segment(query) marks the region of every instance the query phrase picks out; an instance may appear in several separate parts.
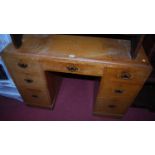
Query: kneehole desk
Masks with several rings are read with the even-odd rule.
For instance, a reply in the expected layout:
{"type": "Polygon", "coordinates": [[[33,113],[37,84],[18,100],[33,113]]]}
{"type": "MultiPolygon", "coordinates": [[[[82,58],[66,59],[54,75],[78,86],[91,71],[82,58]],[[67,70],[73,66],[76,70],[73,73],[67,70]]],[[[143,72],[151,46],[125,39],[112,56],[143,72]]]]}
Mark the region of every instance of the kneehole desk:
{"type": "Polygon", "coordinates": [[[130,41],[124,40],[103,38],[66,35],[49,35],[45,36],[31,35],[25,35],[23,39],[23,44],[21,48],[17,49],[12,45],[9,45],[2,54],[2,57],[16,85],[24,100],[28,105],[54,109],[54,105],[61,82],[61,78],[58,73],[62,73],[77,74],[85,76],[91,76],[100,78],[98,89],[93,107],[93,114],[106,115],[120,117],[124,115],[128,108],[130,106],[141,89],[152,70],[151,66],[144,51],[143,47],[140,48],[140,51],[136,59],[131,59],[130,52],[131,44],[130,46],[130,41]]]}

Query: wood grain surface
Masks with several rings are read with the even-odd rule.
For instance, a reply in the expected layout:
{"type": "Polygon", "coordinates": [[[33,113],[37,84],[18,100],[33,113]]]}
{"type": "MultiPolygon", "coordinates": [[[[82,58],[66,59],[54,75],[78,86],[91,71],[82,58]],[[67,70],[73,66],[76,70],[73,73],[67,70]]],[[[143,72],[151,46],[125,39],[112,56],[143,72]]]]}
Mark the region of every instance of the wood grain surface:
{"type": "Polygon", "coordinates": [[[58,72],[100,77],[101,78],[95,99],[93,114],[99,114],[120,117],[124,114],[132,103],[144,84],[151,72],[152,68],[142,46],[139,50],[137,58],[133,60],[130,55],[131,46],[130,41],[124,40],[104,38],[88,37],[69,35],[25,35],[23,39],[23,43],[21,48],[15,49],[13,45],[9,45],[3,52],[2,56],[9,71],[24,99],[28,105],[52,108],[54,105],[61,81],[61,77],[55,75],[54,72],[58,72]]]}

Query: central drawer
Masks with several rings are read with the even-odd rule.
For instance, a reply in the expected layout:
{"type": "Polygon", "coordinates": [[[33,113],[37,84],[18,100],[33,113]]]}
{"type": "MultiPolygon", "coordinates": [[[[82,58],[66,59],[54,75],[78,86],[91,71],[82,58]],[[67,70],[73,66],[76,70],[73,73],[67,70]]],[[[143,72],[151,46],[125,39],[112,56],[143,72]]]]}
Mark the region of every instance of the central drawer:
{"type": "Polygon", "coordinates": [[[43,69],[43,70],[50,71],[65,72],[65,73],[80,74],[87,75],[98,76],[102,76],[103,74],[103,67],[101,65],[97,64],[80,63],[79,62],[74,63],[70,62],[64,62],[45,60],[41,60],[41,65],[43,69]]]}

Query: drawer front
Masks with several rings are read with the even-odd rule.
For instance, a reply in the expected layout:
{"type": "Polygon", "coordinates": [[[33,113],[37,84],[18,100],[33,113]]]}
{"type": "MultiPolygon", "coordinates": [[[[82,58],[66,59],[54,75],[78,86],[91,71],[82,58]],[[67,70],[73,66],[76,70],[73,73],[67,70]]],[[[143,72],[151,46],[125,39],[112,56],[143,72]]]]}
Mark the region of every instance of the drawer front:
{"type": "Polygon", "coordinates": [[[125,113],[132,102],[133,100],[133,98],[126,98],[128,97],[124,98],[126,97],[121,98],[117,97],[110,97],[112,98],[108,99],[103,98],[97,99],[95,107],[95,112],[97,112],[109,114],[116,114],[121,115],[125,113]]]}
{"type": "Polygon", "coordinates": [[[48,107],[48,106],[50,107],[52,105],[50,101],[49,95],[47,91],[40,90],[30,89],[22,89],[21,92],[25,102],[29,105],[40,106],[44,107],[48,107]]]}
{"type": "Polygon", "coordinates": [[[26,57],[22,56],[15,56],[9,55],[11,56],[4,56],[4,60],[6,65],[10,72],[20,72],[21,74],[24,73],[29,73],[38,74],[40,72],[40,68],[37,62],[37,60],[35,60],[35,58],[26,57]]]}
{"type": "Polygon", "coordinates": [[[136,97],[140,90],[141,90],[142,86],[143,85],[137,84],[132,84],[134,83],[128,84],[129,83],[119,82],[105,81],[103,85],[104,85],[102,91],[101,90],[98,94],[98,96],[103,96],[109,98],[114,97],[112,96],[121,97],[136,97]]]}
{"type": "Polygon", "coordinates": [[[134,100],[134,98],[133,97],[125,96],[127,97],[121,96],[123,97],[116,96],[112,96],[109,98],[110,97],[98,98],[96,99],[96,103],[100,105],[102,105],[106,103],[111,104],[123,105],[127,105],[127,106],[131,104],[134,100]]]}
{"type": "Polygon", "coordinates": [[[103,67],[101,67],[101,65],[88,64],[76,63],[59,62],[53,61],[43,60],[45,61],[41,61],[42,67],[45,70],[52,71],[63,72],[77,74],[89,75],[98,76],[102,76],[103,74],[103,67]]]}
{"type": "Polygon", "coordinates": [[[46,82],[42,74],[38,75],[37,76],[33,74],[29,74],[27,73],[21,74],[16,72],[14,75],[14,79],[15,81],[18,86],[18,87],[23,88],[21,87],[30,88],[38,89],[42,90],[40,89],[45,89],[46,87],[46,82]]]}
{"type": "Polygon", "coordinates": [[[148,67],[148,69],[146,68],[133,68],[135,67],[131,68],[123,67],[121,68],[106,68],[106,76],[105,74],[106,78],[107,78],[112,81],[118,81],[128,83],[132,83],[139,84],[137,83],[141,84],[145,82],[145,81],[148,77],[151,71],[148,67]]]}

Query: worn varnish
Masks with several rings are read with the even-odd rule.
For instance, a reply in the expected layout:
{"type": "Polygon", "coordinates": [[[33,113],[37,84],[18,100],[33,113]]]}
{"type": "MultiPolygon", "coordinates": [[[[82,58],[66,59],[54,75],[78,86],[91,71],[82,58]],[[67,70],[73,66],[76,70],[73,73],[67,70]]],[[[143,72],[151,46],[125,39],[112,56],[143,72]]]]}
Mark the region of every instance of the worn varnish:
{"type": "Polygon", "coordinates": [[[6,65],[11,75],[23,97],[26,103],[33,106],[38,106],[48,108],[52,108],[56,99],[57,93],[59,89],[61,81],[60,77],[54,74],[54,72],[58,72],[100,77],[101,78],[94,105],[93,113],[114,116],[121,116],[125,113],[136,97],[151,72],[152,68],[146,56],[143,48],[141,47],[138,55],[136,59],[131,59],[130,50],[131,46],[130,41],[124,40],[77,36],[69,35],[25,35],[23,39],[23,44],[21,48],[15,49],[13,45],[9,45],[5,50],[2,55],[6,65]]]}

